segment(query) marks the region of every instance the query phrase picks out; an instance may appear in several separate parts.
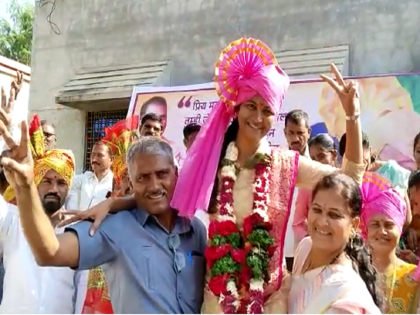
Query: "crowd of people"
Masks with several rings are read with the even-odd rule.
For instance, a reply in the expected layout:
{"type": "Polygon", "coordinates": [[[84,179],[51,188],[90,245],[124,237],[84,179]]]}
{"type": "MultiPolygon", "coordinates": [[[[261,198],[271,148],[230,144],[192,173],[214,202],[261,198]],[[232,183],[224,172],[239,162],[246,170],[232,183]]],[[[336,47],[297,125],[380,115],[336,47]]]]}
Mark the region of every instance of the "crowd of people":
{"type": "MultiPolygon", "coordinates": [[[[284,133],[289,150],[270,147],[266,137],[279,113],[290,82],[269,47],[254,38],[242,38],[233,42],[222,51],[215,70],[215,85],[220,99],[203,126],[192,124],[185,126],[182,134],[187,155],[182,166],[177,165],[171,146],[162,136],[164,123],[159,115],[151,113],[126,119],[105,130],[105,136],[93,146],[90,158],[91,170],[75,176],[75,161],[71,151],[57,148],[55,125],[35,115],[29,122],[14,123],[11,119],[21,84],[20,76],[12,83],[8,99],[2,89],[0,116],[0,133],[5,144],[0,163],[0,238],[4,271],[3,294],[0,306],[0,313],[36,313],[95,314],[132,313],[297,314],[307,313],[352,314],[420,314],[420,271],[418,253],[420,226],[420,171],[404,169],[394,161],[380,161],[371,150],[367,136],[362,132],[357,82],[343,79],[336,67],[331,65],[332,77],[320,76],[337,94],[346,117],[346,131],[337,147],[333,138],[327,134],[311,135],[308,114],[298,109],[289,112],[285,118],[284,133]]],[[[416,165],[420,170],[420,134],[414,139],[413,152],[416,165]]]]}

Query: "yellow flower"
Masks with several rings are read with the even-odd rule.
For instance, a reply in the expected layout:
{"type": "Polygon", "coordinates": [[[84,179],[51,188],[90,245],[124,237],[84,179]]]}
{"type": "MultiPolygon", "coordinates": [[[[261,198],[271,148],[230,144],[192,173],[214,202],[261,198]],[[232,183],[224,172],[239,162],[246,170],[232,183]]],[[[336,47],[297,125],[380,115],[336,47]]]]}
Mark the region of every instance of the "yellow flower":
{"type": "MultiPolygon", "coordinates": [[[[374,122],[378,119],[392,112],[403,109],[408,110],[413,110],[410,94],[401,86],[395,77],[381,77],[379,78],[367,78],[357,80],[359,87],[360,102],[361,110],[361,119],[363,127],[374,122]]],[[[342,108],[338,97],[334,90],[329,85],[325,84],[321,94],[319,106],[319,114],[325,123],[329,133],[333,136],[339,139],[345,132],[346,120],[346,116],[342,108]]]]}

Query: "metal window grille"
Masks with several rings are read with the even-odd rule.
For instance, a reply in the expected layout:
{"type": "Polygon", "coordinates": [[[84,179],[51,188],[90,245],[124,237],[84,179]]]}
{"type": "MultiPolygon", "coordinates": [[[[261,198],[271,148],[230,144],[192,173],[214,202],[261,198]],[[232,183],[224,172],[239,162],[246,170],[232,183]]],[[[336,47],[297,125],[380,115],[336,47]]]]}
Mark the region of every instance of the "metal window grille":
{"type": "Polygon", "coordinates": [[[85,136],[85,170],[90,170],[90,163],[89,161],[91,152],[94,144],[101,139],[104,135],[104,129],[127,117],[127,110],[117,110],[113,111],[102,111],[88,112],[86,113],[85,136]]]}

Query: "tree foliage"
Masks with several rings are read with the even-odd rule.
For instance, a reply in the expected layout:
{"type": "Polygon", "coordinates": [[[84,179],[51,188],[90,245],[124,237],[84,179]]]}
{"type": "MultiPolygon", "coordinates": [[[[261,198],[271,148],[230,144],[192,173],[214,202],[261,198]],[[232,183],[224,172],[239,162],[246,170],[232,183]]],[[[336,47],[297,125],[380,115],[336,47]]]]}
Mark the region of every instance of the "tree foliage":
{"type": "Polygon", "coordinates": [[[0,18],[0,55],[17,61],[30,66],[32,39],[33,33],[34,5],[28,2],[21,3],[17,0],[10,0],[7,8],[8,18],[0,18]]]}

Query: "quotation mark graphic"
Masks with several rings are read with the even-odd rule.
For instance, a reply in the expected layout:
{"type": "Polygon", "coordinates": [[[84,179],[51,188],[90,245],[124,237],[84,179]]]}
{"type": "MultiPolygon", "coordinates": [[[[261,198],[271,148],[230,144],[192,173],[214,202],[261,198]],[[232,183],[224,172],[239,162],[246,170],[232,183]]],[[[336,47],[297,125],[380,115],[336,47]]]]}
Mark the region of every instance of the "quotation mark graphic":
{"type": "Polygon", "coordinates": [[[185,101],[186,96],[183,96],[178,103],[178,108],[182,108],[183,107],[189,108],[191,106],[191,102],[192,96],[191,96],[187,99],[185,101]]]}

